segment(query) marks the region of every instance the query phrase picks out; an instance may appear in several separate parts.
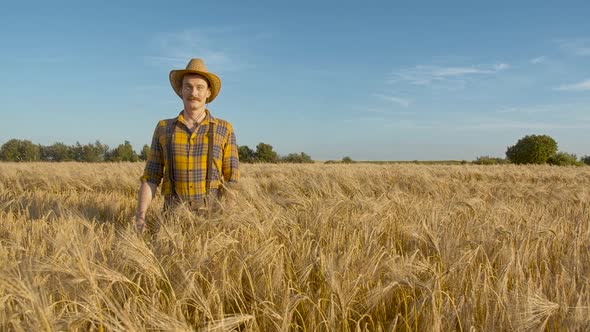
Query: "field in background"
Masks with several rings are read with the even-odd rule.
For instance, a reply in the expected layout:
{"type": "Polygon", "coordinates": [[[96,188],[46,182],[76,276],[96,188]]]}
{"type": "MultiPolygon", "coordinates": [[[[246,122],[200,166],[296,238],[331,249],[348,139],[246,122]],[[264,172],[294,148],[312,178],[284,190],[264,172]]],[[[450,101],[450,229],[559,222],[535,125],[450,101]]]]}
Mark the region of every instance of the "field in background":
{"type": "Polygon", "coordinates": [[[560,330],[590,330],[590,167],[435,165],[394,164],[390,165],[243,165],[240,193],[221,215],[209,220],[182,212],[167,220],[160,215],[162,200],[158,197],[148,215],[151,224],[160,226],[144,239],[135,235],[130,225],[135,211],[138,179],[144,164],[0,163],[0,330],[67,330],[230,330],[239,326],[243,331],[315,330],[324,331],[382,330],[418,331],[560,330]]]}
{"type": "MultiPolygon", "coordinates": [[[[471,164],[471,161],[453,160],[414,160],[386,161],[378,161],[372,160],[374,161],[353,161],[352,163],[372,164],[379,165],[384,165],[407,164],[430,165],[458,165],[471,164]]],[[[342,164],[342,160],[326,160],[324,161],[313,161],[317,164],[342,164]]]]}

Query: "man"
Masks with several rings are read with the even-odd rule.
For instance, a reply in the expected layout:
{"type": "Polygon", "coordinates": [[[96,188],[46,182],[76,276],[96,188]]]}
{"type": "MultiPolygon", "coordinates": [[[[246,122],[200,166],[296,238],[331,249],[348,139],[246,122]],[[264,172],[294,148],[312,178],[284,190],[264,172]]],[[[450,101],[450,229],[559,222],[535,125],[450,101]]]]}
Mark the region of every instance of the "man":
{"type": "Polygon", "coordinates": [[[157,187],[164,178],[162,192],[165,196],[165,210],[181,204],[186,204],[190,209],[202,211],[211,207],[211,201],[218,199],[221,191],[239,180],[238,159],[238,151],[235,134],[230,122],[212,117],[206,105],[216,98],[221,88],[221,79],[216,75],[208,71],[202,59],[191,59],[185,70],[171,70],[170,81],[173,89],[183,101],[184,108],[176,118],[160,120],[155,129],[145,169],[141,178],[136,219],[137,232],[143,232],[146,228],[145,218],[146,212],[156,192],[157,187]]]}

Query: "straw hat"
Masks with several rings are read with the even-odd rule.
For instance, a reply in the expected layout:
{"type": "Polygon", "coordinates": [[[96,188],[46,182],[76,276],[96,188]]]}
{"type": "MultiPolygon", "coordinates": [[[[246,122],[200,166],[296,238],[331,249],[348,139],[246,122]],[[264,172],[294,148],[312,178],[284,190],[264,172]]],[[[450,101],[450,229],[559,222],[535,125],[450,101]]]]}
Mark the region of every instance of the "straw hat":
{"type": "Polygon", "coordinates": [[[195,58],[190,60],[185,69],[179,70],[172,70],[169,75],[171,84],[174,90],[181,99],[182,97],[182,87],[183,79],[184,75],[189,74],[198,74],[206,78],[209,84],[209,87],[211,91],[211,94],[209,98],[207,98],[207,104],[215,99],[219,92],[221,87],[221,82],[220,78],[216,75],[208,71],[202,59],[195,58]]]}

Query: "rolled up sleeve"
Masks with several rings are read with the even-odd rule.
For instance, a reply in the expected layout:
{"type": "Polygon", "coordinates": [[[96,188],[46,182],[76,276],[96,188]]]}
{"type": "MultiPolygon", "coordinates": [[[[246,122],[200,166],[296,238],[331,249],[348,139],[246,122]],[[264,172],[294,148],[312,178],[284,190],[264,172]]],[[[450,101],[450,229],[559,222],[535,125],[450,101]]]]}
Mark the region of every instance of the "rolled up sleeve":
{"type": "Polygon", "coordinates": [[[238,148],[235,134],[232,127],[230,125],[228,132],[228,138],[226,143],[223,148],[223,160],[222,169],[224,178],[226,182],[233,183],[237,183],[239,180],[239,163],[238,148]]]}

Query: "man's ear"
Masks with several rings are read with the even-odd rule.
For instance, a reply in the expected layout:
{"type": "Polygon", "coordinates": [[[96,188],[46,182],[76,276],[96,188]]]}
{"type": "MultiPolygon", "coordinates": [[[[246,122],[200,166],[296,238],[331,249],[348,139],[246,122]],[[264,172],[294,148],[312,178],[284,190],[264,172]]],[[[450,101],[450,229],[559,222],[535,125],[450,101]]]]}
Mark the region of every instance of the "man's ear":
{"type": "Polygon", "coordinates": [[[207,90],[207,97],[208,99],[211,95],[211,90],[209,87],[207,90]]]}

